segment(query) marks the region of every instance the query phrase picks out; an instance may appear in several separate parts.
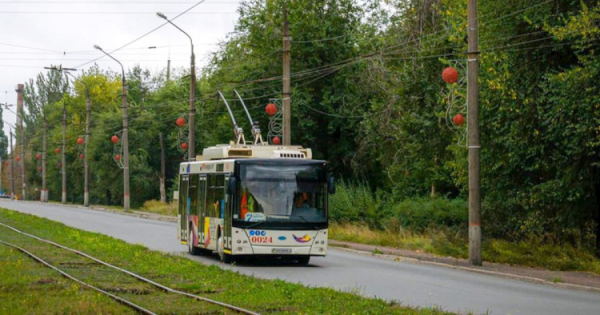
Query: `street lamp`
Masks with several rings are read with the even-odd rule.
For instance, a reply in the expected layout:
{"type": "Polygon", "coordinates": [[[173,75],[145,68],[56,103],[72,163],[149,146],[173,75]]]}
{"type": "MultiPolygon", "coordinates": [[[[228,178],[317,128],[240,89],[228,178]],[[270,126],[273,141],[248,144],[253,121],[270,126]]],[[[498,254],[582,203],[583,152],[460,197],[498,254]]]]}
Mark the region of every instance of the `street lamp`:
{"type": "MultiPolygon", "coordinates": [[[[86,123],[84,155],[84,206],[89,208],[89,166],[88,147],[90,131],[89,128],[90,123],[91,107],[91,101],[89,89],[88,85],[82,81],[82,83],[85,87],[86,97],[86,123]]],[[[75,82],[76,77],[67,71],[66,73],[72,77],[75,82]]]]}
{"type": "Polygon", "coordinates": [[[124,186],[124,210],[129,213],[130,210],[130,199],[129,176],[129,161],[128,138],[128,130],[127,109],[127,105],[126,82],[124,70],[123,66],[120,62],[97,45],[92,46],[99,50],[109,57],[117,62],[121,66],[122,70],[122,96],[123,118],[122,146],[123,150],[123,164],[124,186]]]}
{"type": "Polygon", "coordinates": [[[156,12],[157,16],[165,20],[183,33],[189,38],[191,45],[191,64],[190,73],[191,77],[190,90],[190,107],[188,123],[189,124],[188,155],[188,161],[195,161],[195,90],[196,86],[195,63],[195,58],[193,45],[192,38],[184,31],[176,25],[169,20],[162,12],[156,12]]]}
{"type": "MultiPolygon", "coordinates": [[[[62,196],[61,200],[64,205],[67,200],[67,188],[66,157],[65,153],[66,149],[66,117],[67,117],[65,100],[63,94],[63,114],[62,131],[63,135],[62,144],[61,154],[62,160],[61,166],[62,180],[62,196]]],[[[45,69],[67,73],[67,71],[74,71],[77,69],[70,68],[66,68],[51,66],[53,67],[44,67],[45,69]]]]}

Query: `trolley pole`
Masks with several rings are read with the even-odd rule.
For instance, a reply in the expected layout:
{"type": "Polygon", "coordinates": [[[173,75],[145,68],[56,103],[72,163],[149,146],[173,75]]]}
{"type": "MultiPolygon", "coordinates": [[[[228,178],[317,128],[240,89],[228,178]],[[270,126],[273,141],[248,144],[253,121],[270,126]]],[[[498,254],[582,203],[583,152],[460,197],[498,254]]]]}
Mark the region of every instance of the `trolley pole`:
{"type": "Polygon", "coordinates": [[[469,191],[469,260],[472,265],[482,266],[481,243],[481,212],[480,189],[480,147],[479,114],[479,96],[478,77],[479,67],[478,58],[479,54],[478,41],[478,37],[477,0],[468,0],[468,70],[467,74],[468,114],[468,143],[469,191]]]}
{"type": "Polygon", "coordinates": [[[284,16],[283,48],[283,145],[291,145],[291,127],[290,123],[291,115],[291,103],[290,70],[290,52],[291,46],[290,42],[289,25],[287,17],[287,10],[284,6],[283,18],[284,16]]]}

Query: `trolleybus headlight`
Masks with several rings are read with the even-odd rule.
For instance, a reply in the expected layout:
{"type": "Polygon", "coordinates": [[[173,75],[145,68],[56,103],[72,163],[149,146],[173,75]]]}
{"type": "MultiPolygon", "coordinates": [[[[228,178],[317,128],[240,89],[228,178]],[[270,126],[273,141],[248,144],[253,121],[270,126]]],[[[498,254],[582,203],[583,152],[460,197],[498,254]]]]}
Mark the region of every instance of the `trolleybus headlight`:
{"type": "Polygon", "coordinates": [[[247,241],[245,240],[242,242],[245,244],[247,244],[247,241]]]}
{"type": "Polygon", "coordinates": [[[319,252],[323,252],[323,248],[319,248],[319,252]]]}
{"type": "Polygon", "coordinates": [[[241,240],[237,240],[237,243],[240,244],[241,242],[241,240]]]}
{"type": "Polygon", "coordinates": [[[238,247],[237,250],[238,252],[242,252],[243,248],[242,247],[238,247]]]}

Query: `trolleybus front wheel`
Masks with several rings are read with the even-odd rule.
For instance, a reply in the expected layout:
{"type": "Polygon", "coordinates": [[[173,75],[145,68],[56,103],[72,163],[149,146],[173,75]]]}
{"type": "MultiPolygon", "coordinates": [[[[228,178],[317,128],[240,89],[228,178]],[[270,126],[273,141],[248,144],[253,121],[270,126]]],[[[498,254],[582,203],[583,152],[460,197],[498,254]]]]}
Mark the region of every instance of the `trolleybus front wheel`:
{"type": "Polygon", "coordinates": [[[299,265],[308,265],[310,260],[310,256],[301,256],[297,258],[299,265]]]}
{"type": "Polygon", "coordinates": [[[218,242],[218,251],[217,251],[220,258],[221,262],[226,263],[230,263],[234,260],[233,259],[231,255],[224,252],[224,245],[223,236],[219,235],[218,242]]]}

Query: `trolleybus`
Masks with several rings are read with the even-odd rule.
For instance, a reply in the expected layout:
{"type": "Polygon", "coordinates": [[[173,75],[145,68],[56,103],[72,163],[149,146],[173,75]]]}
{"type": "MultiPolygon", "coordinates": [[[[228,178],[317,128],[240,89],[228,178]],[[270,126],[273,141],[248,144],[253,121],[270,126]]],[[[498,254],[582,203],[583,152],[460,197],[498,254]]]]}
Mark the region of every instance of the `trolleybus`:
{"type": "Polygon", "coordinates": [[[229,262],[238,257],[263,256],[284,257],[296,260],[302,264],[307,264],[311,256],[325,256],[327,252],[328,216],[328,193],[334,193],[333,178],[328,176],[326,161],[312,160],[312,150],[297,146],[252,145],[229,144],[206,148],[196,161],[180,163],[179,182],[178,234],[182,244],[187,244],[190,254],[195,255],[216,251],[223,262],[229,262]]]}

